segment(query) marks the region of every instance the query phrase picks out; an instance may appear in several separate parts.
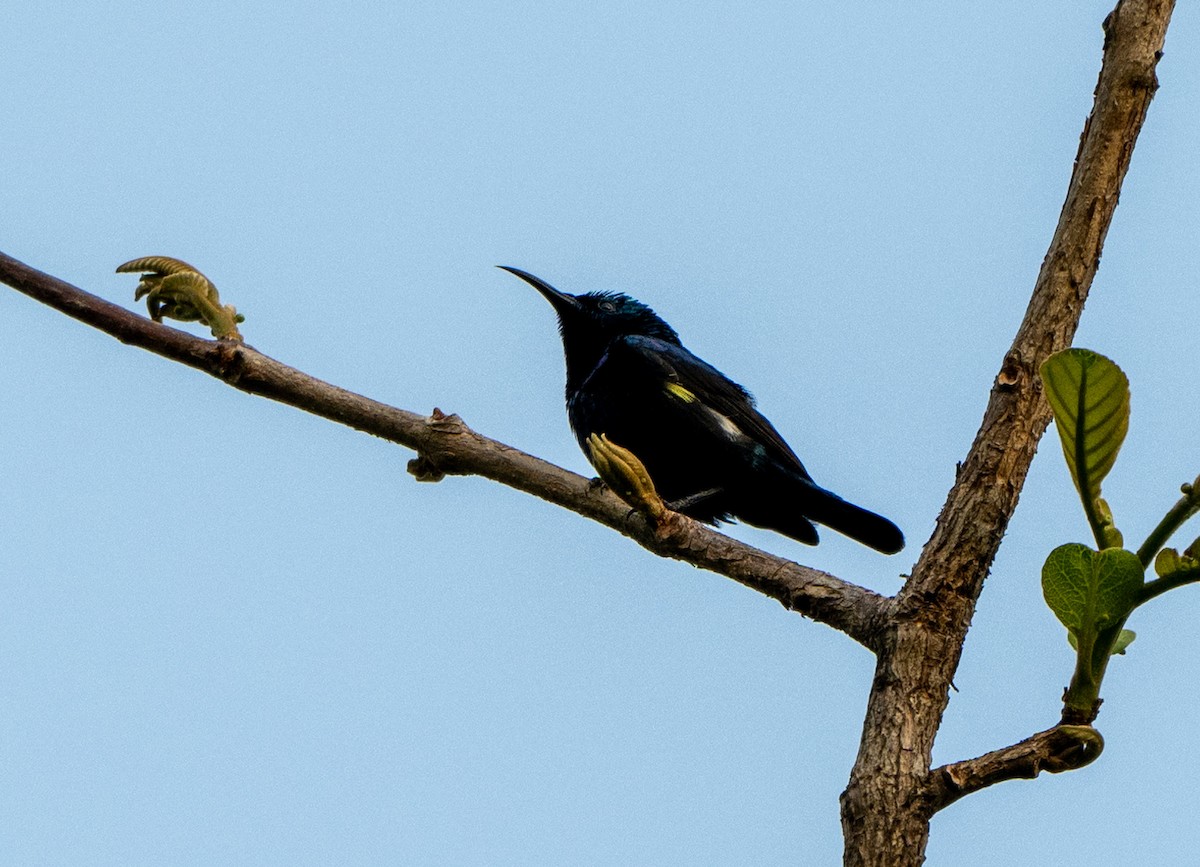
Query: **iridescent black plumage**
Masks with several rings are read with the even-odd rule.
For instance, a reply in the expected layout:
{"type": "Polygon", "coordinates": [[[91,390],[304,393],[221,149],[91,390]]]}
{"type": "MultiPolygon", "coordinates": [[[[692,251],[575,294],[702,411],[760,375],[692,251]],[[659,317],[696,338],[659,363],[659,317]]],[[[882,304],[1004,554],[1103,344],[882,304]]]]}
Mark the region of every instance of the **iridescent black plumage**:
{"type": "Polygon", "coordinates": [[[800,461],[769,421],[756,410],[751,394],[682,346],[675,331],[646,305],[619,293],[566,294],[521,269],[500,266],[534,286],[552,304],[558,316],[566,363],[566,399],[570,425],[586,455],[585,441],[591,433],[606,434],[611,441],[633,452],[643,462],[661,496],[676,510],[704,522],[736,519],[784,534],[809,545],[818,543],[817,522],[884,553],[896,553],[905,544],[900,530],[887,519],[852,504],[815,484],[800,461]]]}

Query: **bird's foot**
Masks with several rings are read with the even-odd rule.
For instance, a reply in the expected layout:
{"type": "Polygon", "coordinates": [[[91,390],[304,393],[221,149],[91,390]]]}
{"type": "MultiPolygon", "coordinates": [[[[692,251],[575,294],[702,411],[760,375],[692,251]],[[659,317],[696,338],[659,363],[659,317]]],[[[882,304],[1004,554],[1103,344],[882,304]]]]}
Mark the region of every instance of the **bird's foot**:
{"type": "Polygon", "coordinates": [[[661,524],[667,516],[668,511],[644,465],[632,452],[612,442],[603,434],[592,433],[588,438],[587,443],[592,462],[604,483],[634,509],[645,514],[656,524],[661,524]]]}
{"type": "Polygon", "coordinates": [[[666,503],[666,507],[670,510],[676,512],[683,512],[687,509],[723,492],[723,488],[715,487],[675,500],[666,503]]]}

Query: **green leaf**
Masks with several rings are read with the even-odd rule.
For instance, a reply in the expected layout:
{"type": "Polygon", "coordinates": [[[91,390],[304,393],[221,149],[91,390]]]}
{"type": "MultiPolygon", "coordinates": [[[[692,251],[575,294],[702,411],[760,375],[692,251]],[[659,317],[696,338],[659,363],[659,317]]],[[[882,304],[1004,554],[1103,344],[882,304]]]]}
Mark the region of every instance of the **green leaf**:
{"type": "Polygon", "coordinates": [[[1136,639],[1136,634],[1133,630],[1122,629],[1112,647],[1111,654],[1116,655],[1120,654],[1123,655],[1128,647],[1136,639]]]}
{"type": "Polygon", "coordinates": [[[1155,573],[1160,577],[1164,577],[1180,569],[1182,565],[1179,553],[1175,549],[1165,548],[1158,552],[1154,562],[1155,573]]]}
{"type": "Polygon", "coordinates": [[[1048,605],[1062,623],[1082,643],[1091,644],[1097,632],[1117,623],[1127,616],[1133,607],[1143,582],[1143,571],[1136,554],[1122,549],[1113,548],[1097,552],[1082,544],[1072,543],[1055,548],[1047,558],[1042,571],[1043,594],[1048,605]]]}
{"type": "MultiPolygon", "coordinates": [[[[1188,553],[1180,554],[1174,549],[1164,548],[1157,555],[1154,562],[1155,572],[1159,578],[1168,578],[1179,573],[1195,571],[1200,564],[1200,558],[1188,553]]],[[[1187,550],[1192,551],[1195,546],[1194,544],[1187,550]]]]}
{"type": "Polygon", "coordinates": [[[1100,496],[1101,482],[1112,467],[1127,432],[1130,412],[1130,393],[1127,377],[1113,361],[1090,350],[1073,348],[1056,353],[1046,360],[1041,369],[1046,395],[1052,409],[1069,469],[1091,520],[1095,513],[1095,500],[1100,496]]]}

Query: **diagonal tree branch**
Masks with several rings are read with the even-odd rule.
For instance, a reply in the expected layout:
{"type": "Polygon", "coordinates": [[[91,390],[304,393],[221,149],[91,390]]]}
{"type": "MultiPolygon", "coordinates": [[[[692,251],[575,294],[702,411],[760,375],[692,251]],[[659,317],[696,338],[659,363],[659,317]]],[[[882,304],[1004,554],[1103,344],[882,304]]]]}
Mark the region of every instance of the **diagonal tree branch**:
{"type": "Polygon", "coordinates": [[[1157,85],[1156,73],[1174,0],[1121,0],[1105,22],[1103,59],[1090,117],[1086,120],[1062,212],[1023,320],[996,377],[982,424],[909,581],[897,596],[896,619],[883,636],[859,754],[841,805],[847,843],[845,864],[920,864],[928,838],[928,805],[919,794],[927,782],[933,745],[977,600],[1016,504],[1039,440],[1052,417],[1036,373],[1045,357],[1071,345],[1138,136],[1157,85]],[[907,809],[887,809],[900,802],[907,809]]]}
{"type": "Polygon", "coordinates": [[[408,470],[421,481],[437,481],[445,475],[480,475],[549,501],[617,530],[656,554],[677,559],[730,578],[781,602],[785,607],[833,627],[872,649],[891,608],[891,599],[834,576],[761,551],[673,512],[665,523],[657,527],[609,491],[576,474],[474,432],[458,417],[435,409],[430,417],[398,409],[311,377],[238,342],[208,340],[154,322],[0,253],[0,281],[125,343],[137,346],[207,373],[240,390],[275,400],[418,451],[408,470]]]}
{"type": "Polygon", "coordinates": [[[904,613],[920,618],[934,598],[947,605],[959,597],[977,598],[1012,513],[1040,438],[1052,416],[1036,374],[1046,357],[1070,346],[1101,257],[1102,248],[1149,104],[1158,85],[1155,74],[1174,0],[1123,0],[1105,21],[1104,57],[1092,113],[1085,123],[1064,206],[1025,315],[995,381],[981,427],[939,517],[938,526],[899,598],[904,613]]]}

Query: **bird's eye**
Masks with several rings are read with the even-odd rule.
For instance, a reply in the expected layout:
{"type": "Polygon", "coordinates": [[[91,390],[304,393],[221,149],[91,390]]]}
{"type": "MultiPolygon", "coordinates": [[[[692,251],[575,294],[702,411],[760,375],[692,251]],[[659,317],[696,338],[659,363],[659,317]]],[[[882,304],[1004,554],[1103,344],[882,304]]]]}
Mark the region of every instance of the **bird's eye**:
{"type": "Polygon", "coordinates": [[[611,313],[616,312],[616,306],[614,302],[606,300],[599,303],[598,307],[602,312],[611,313]]]}

